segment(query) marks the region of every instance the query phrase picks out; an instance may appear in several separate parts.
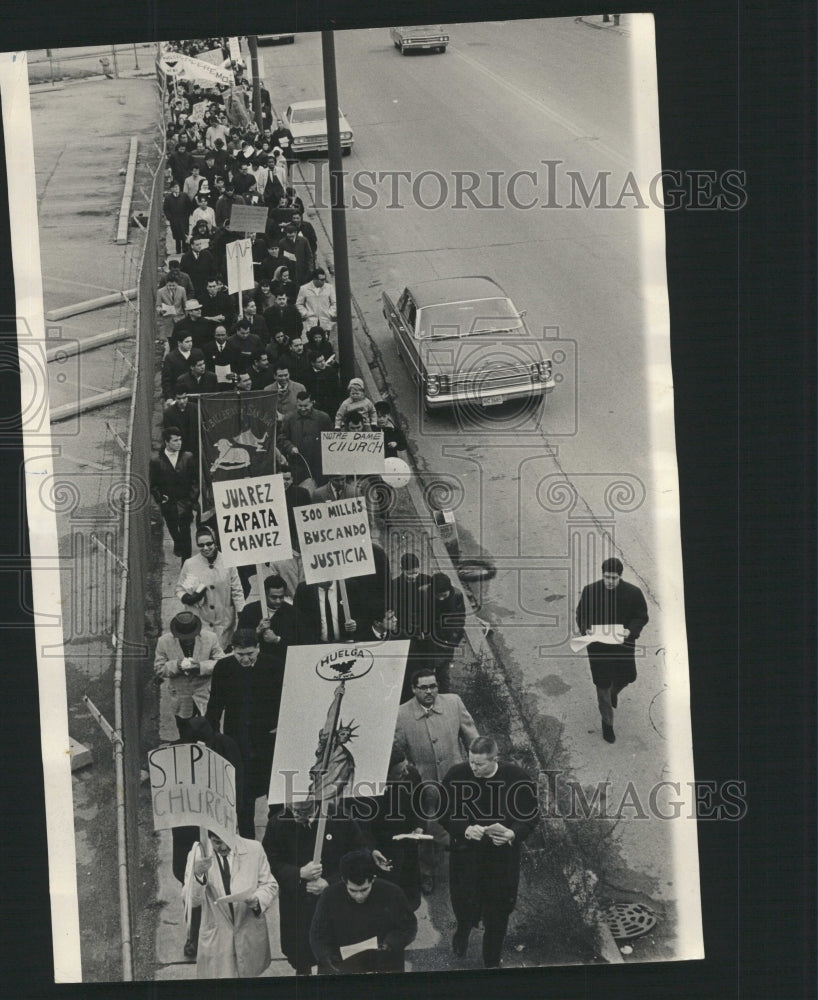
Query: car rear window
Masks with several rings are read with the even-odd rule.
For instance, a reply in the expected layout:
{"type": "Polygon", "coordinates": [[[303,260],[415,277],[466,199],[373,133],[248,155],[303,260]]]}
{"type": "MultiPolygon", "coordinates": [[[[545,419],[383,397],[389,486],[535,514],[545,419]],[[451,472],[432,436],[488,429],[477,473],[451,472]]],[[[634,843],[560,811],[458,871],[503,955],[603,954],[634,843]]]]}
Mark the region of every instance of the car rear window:
{"type": "Polygon", "coordinates": [[[420,339],[432,338],[439,339],[470,336],[494,332],[504,332],[515,333],[524,330],[524,323],[509,299],[496,298],[462,303],[448,303],[425,307],[420,312],[418,335],[420,339]]]}

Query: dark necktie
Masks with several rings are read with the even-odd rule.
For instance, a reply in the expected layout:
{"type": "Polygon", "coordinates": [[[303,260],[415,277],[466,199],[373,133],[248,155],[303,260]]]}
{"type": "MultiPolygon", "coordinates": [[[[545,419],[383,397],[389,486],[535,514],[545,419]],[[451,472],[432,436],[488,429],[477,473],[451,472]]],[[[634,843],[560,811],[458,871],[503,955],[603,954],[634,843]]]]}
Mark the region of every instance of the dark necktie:
{"type": "MultiPolygon", "coordinates": [[[[217,853],[216,855],[221,871],[225,891],[225,895],[230,895],[231,890],[230,881],[230,870],[228,858],[217,853]]],[[[231,918],[234,918],[234,911],[233,904],[229,903],[231,918]]]]}
{"type": "Polygon", "coordinates": [[[328,587],[324,592],[324,602],[326,622],[327,641],[334,641],[335,639],[334,629],[332,615],[330,595],[330,588],[328,587]]]}

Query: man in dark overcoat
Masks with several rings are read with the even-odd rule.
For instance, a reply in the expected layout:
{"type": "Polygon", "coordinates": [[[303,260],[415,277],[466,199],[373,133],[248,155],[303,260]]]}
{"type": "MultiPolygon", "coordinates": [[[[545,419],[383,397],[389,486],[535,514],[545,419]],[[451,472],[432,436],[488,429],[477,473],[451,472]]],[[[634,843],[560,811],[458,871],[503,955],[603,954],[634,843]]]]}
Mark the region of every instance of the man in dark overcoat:
{"type": "Polygon", "coordinates": [[[622,580],[623,564],[617,557],[605,559],[602,565],[602,579],[586,586],[583,590],[576,613],[577,626],[581,635],[589,635],[595,626],[618,626],[620,630],[617,634],[611,633],[611,638],[619,638],[618,642],[591,642],[587,649],[593,681],[597,689],[598,704],[602,722],[603,738],[610,743],[614,743],[613,712],[618,704],[618,693],[636,679],[635,644],[642,630],[649,620],[646,601],[642,592],[638,587],[622,580]]]}

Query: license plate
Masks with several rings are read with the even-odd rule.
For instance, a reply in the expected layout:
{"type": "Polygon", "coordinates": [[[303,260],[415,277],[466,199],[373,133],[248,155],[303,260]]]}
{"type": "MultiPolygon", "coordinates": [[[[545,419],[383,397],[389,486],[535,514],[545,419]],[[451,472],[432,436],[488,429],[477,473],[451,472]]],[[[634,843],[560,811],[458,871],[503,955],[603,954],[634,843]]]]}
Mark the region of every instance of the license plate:
{"type": "Polygon", "coordinates": [[[503,403],[506,398],[502,395],[491,395],[489,396],[483,396],[480,401],[483,407],[490,406],[499,405],[503,403]]]}

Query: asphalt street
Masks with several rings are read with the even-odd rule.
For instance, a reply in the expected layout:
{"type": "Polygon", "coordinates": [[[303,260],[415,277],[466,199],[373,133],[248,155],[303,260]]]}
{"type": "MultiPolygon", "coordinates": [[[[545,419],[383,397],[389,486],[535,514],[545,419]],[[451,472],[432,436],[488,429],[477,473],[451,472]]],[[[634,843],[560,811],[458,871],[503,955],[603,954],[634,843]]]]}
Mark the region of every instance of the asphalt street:
{"type": "MultiPolygon", "coordinates": [[[[380,356],[390,397],[406,425],[420,474],[449,490],[464,552],[487,554],[498,564],[498,576],[478,592],[481,616],[492,622],[510,686],[547,755],[554,732],[561,731],[575,777],[586,787],[607,781],[607,808],[616,815],[629,781],[645,803],[658,782],[692,778],[684,637],[680,635],[681,579],[659,581],[657,553],[678,544],[678,526],[658,509],[661,495],[675,492],[675,475],[651,448],[650,380],[657,376],[655,353],[648,355],[647,287],[637,198],[619,198],[636,153],[632,93],[644,84],[633,63],[629,33],[596,31],[573,19],[446,26],[452,39],[446,55],[399,55],[385,29],[335,33],[339,102],[355,132],[355,150],[344,160],[351,281],[362,329],[380,356]],[[559,384],[544,407],[521,413],[506,406],[476,414],[423,415],[406,369],[396,353],[382,314],[381,291],[395,298],[411,282],[468,274],[489,274],[505,287],[533,330],[548,339],[559,384]],[[644,589],[652,620],[643,633],[637,661],[639,680],[621,696],[615,746],[602,742],[596,699],[585,657],[572,654],[567,644],[581,587],[600,575],[599,563],[612,550],[625,562],[625,578],[644,589]],[[457,192],[458,175],[476,174],[476,192],[481,208],[457,192]],[[571,170],[589,193],[604,173],[608,197],[591,194],[588,208],[571,170]],[[533,171],[535,178],[519,177],[510,197],[509,178],[517,171],[533,171]],[[498,175],[498,195],[492,199],[492,171],[498,175]]],[[[696,917],[695,830],[690,820],[660,818],[622,809],[616,840],[622,856],[610,890],[656,902],[671,928],[680,906],[683,922],[696,917]]],[[[299,35],[294,46],[262,50],[266,83],[279,113],[290,101],[322,96],[320,36],[299,35]]],[[[326,162],[302,164],[301,197],[329,202],[326,162]]],[[[329,212],[319,206],[319,218],[329,233],[329,212]]],[[[655,800],[669,814],[667,793],[655,800]]]]}

